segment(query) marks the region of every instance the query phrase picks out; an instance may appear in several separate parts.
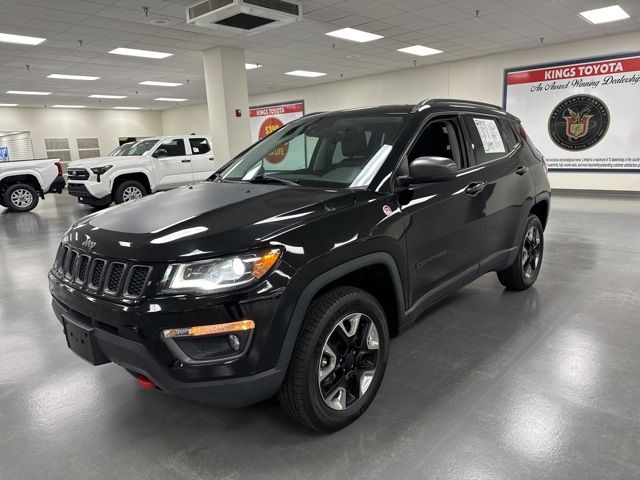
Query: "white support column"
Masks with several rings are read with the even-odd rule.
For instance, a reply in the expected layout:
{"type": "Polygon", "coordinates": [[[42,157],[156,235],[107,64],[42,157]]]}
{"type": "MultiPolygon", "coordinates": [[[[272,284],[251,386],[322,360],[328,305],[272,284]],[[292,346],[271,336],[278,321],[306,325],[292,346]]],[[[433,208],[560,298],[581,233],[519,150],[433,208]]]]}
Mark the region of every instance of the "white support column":
{"type": "Polygon", "coordinates": [[[208,109],[215,163],[218,168],[250,144],[250,130],[248,93],[246,76],[244,50],[228,47],[216,47],[203,52],[203,59],[208,109]],[[236,116],[236,110],[240,111],[241,117],[236,116]]]}

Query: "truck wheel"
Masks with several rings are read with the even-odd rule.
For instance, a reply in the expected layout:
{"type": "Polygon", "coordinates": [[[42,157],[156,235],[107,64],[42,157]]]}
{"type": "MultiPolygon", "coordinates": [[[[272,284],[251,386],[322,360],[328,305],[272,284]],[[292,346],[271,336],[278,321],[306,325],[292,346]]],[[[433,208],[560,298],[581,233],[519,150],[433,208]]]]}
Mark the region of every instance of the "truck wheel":
{"type": "Polygon", "coordinates": [[[133,180],[126,180],[116,186],[113,196],[115,204],[127,203],[143,197],[147,195],[146,189],[140,182],[133,180]]]}
{"type": "Polygon", "coordinates": [[[327,292],[313,302],[308,311],[286,376],[278,396],[281,405],[296,420],[313,429],[328,432],[336,431],[345,427],[357,419],[368,407],[377,393],[383,378],[388,357],[389,332],[384,312],[377,300],[367,292],[353,287],[338,287],[327,292]]]}
{"type": "Polygon", "coordinates": [[[532,214],[527,220],[523,236],[519,245],[519,251],[515,262],[508,268],[497,273],[500,283],[510,290],[525,290],[532,286],[535,282],[539,273],[542,263],[544,243],[543,228],[539,218],[532,214]]]}
{"type": "Polygon", "coordinates": [[[17,183],[8,187],[5,192],[3,198],[3,202],[10,211],[17,212],[27,212],[33,210],[38,204],[39,200],[38,191],[30,185],[21,183],[17,183]]]}

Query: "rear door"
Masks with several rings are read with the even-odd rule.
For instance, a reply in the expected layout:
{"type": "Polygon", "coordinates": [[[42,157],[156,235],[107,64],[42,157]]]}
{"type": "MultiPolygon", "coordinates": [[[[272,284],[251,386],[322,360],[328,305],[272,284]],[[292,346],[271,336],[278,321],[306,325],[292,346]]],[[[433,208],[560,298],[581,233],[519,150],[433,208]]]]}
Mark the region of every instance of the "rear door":
{"type": "Polygon", "coordinates": [[[405,218],[408,269],[410,280],[410,305],[434,300],[465,284],[477,275],[479,255],[484,238],[485,221],[484,178],[481,170],[469,164],[467,143],[464,139],[460,116],[435,117],[425,127],[409,151],[408,157],[401,168],[408,172],[408,163],[415,158],[429,156],[452,158],[459,165],[459,172],[453,180],[411,186],[408,191],[400,191],[399,198],[405,218]]]}
{"type": "Polygon", "coordinates": [[[201,137],[189,137],[188,141],[191,152],[191,162],[193,175],[195,181],[201,181],[206,179],[211,176],[215,169],[213,153],[208,139],[201,137]]]}
{"type": "Polygon", "coordinates": [[[514,255],[523,219],[526,215],[525,208],[530,205],[535,195],[535,185],[527,163],[521,158],[523,150],[521,140],[515,134],[507,119],[495,116],[468,114],[464,116],[466,127],[472,142],[474,162],[483,171],[487,184],[485,189],[487,222],[486,229],[486,237],[480,259],[480,267],[482,272],[491,270],[492,266],[505,261],[514,255]]]}
{"type": "Polygon", "coordinates": [[[156,189],[160,190],[173,188],[193,182],[194,178],[192,171],[191,158],[187,153],[184,138],[172,138],[164,141],[157,147],[156,152],[161,149],[166,150],[168,155],[153,159],[157,182],[156,189]]]}

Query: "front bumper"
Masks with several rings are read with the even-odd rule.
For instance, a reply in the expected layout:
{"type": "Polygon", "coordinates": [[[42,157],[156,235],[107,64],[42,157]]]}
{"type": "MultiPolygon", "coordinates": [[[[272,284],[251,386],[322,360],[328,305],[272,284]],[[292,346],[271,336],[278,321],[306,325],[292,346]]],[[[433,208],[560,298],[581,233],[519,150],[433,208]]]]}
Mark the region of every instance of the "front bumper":
{"type": "Polygon", "coordinates": [[[109,205],[112,201],[111,195],[107,192],[104,196],[96,196],[87,188],[87,184],[74,181],[70,181],[67,186],[67,189],[70,195],[77,197],[79,202],[89,205],[109,205]]]}
{"type": "Polygon", "coordinates": [[[154,298],[135,305],[122,305],[73,289],[50,272],[50,290],[53,296],[53,310],[59,321],[70,321],[92,330],[97,348],[106,359],[149,378],[161,389],[193,400],[225,407],[238,407],[258,402],[274,395],[278,390],[286,373],[287,363],[276,363],[283,340],[281,328],[273,328],[273,316],[278,299],[278,294],[256,297],[246,293],[202,301],[184,298],[154,298]],[[160,338],[162,329],[233,321],[241,317],[255,319],[256,327],[245,355],[232,361],[187,364],[180,361],[160,338]],[[198,304],[198,310],[191,309],[198,304]]]}

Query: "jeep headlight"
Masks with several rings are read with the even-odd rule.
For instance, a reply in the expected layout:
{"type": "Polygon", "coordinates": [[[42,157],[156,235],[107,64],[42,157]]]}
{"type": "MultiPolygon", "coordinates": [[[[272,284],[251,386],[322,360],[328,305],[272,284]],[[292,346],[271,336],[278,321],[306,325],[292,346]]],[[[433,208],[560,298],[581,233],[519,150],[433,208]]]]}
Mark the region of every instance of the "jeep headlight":
{"type": "Polygon", "coordinates": [[[173,264],[168,267],[162,282],[162,292],[169,293],[191,292],[198,293],[210,293],[231,290],[247,286],[263,278],[277,262],[281,255],[281,249],[267,249],[208,260],[189,263],[173,264]]]}

